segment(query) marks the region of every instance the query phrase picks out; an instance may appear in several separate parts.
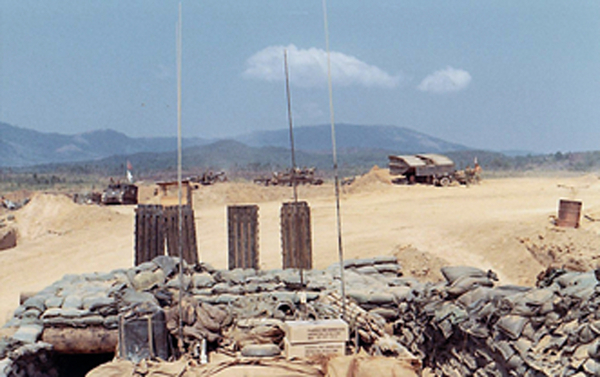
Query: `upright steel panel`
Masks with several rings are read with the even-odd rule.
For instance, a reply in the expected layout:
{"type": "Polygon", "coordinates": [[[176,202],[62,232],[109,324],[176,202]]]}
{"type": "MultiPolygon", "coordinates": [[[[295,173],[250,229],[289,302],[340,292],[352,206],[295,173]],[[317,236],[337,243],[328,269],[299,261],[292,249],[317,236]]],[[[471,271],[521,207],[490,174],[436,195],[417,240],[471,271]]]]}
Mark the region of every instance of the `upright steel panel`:
{"type": "Polygon", "coordinates": [[[281,233],[283,268],[293,268],[312,269],[312,244],[310,208],[307,202],[302,201],[298,202],[293,202],[283,203],[280,216],[281,226],[281,233]]]}
{"type": "Polygon", "coordinates": [[[250,268],[259,269],[258,216],[258,205],[245,205],[243,206],[228,206],[227,212],[228,216],[228,265],[229,269],[242,268],[250,268]]]}
{"type": "MultiPolygon", "coordinates": [[[[182,208],[182,247],[183,259],[189,264],[194,264],[198,263],[198,257],[196,236],[194,216],[194,212],[190,205],[184,205],[182,208]]],[[[179,210],[178,206],[169,206],[164,208],[164,217],[163,221],[167,230],[167,251],[170,256],[179,256],[179,210]]]]}
{"type": "MultiPolygon", "coordinates": [[[[169,256],[179,256],[179,238],[178,223],[179,215],[177,206],[164,207],[160,205],[138,205],[135,211],[135,265],[150,261],[156,257],[165,254],[165,241],[169,256]]],[[[190,264],[196,264],[198,260],[196,234],[194,218],[194,212],[190,206],[182,206],[182,229],[183,259],[190,264]]]]}
{"type": "Polygon", "coordinates": [[[156,205],[138,205],[135,211],[135,265],[149,261],[160,255],[164,255],[164,246],[165,234],[162,220],[163,216],[162,206],[156,205]]]}

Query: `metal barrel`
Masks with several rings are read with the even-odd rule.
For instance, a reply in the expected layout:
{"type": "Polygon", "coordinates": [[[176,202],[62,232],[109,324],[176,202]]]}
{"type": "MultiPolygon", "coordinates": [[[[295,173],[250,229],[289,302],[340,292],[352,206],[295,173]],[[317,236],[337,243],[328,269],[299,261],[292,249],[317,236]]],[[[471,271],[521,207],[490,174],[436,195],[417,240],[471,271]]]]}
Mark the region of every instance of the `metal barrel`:
{"type": "Polygon", "coordinates": [[[580,201],[575,201],[571,200],[561,199],[559,202],[558,218],[556,224],[557,225],[563,227],[570,227],[575,228],[579,227],[579,223],[581,214],[582,202],[580,201]]]}

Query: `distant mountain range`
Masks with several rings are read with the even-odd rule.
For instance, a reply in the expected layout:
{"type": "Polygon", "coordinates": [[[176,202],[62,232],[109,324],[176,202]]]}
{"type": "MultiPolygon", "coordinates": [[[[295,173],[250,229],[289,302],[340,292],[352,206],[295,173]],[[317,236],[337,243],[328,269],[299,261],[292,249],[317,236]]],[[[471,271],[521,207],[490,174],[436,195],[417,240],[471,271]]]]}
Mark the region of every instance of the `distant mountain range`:
{"type": "MultiPolygon", "coordinates": [[[[125,156],[139,154],[157,154],[176,150],[177,142],[175,137],[133,138],[113,130],[99,130],[73,135],[66,135],[55,133],[45,133],[18,127],[0,122],[0,167],[20,167],[44,164],[102,160],[112,156],[125,156]]],[[[439,153],[471,150],[466,146],[449,142],[407,128],[390,126],[374,126],[338,124],[336,128],[336,140],[338,149],[345,153],[373,150],[392,151],[396,154],[439,153]]],[[[255,155],[258,162],[263,161],[258,157],[266,151],[253,150],[244,146],[258,148],[275,147],[270,151],[289,149],[289,131],[285,129],[273,131],[258,131],[231,138],[241,144],[236,147],[245,151],[245,156],[255,155]]],[[[295,146],[300,151],[326,153],[331,152],[331,134],[329,125],[297,127],[294,131],[295,146]]],[[[199,138],[187,138],[183,140],[183,147],[203,146],[209,150],[202,152],[194,147],[192,155],[205,155],[208,151],[232,145],[221,140],[211,140],[199,138]]],[[[275,155],[283,153],[279,151],[275,155]]],[[[154,157],[161,159],[158,155],[154,157]]]]}
{"type": "MultiPolygon", "coordinates": [[[[7,167],[18,167],[49,163],[57,163],[96,160],[115,155],[126,155],[144,152],[164,152],[178,149],[176,137],[132,138],[122,133],[109,129],[92,131],[74,135],[67,135],[55,133],[45,133],[18,127],[0,122],[0,166],[7,167]]],[[[191,138],[184,141],[183,146],[204,145],[210,141],[198,138],[191,138]]]]}
{"type": "MultiPolygon", "coordinates": [[[[472,149],[466,146],[450,142],[403,127],[372,125],[367,126],[363,125],[336,124],[336,144],[339,149],[384,149],[408,154],[421,153],[442,153],[452,151],[460,151],[472,149]]],[[[314,152],[330,152],[332,147],[331,138],[331,129],[329,125],[321,125],[317,126],[310,126],[298,127],[294,129],[294,143],[297,149],[314,152]]],[[[290,144],[289,130],[277,130],[273,131],[256,131],[236,137],[233,139],[247,145],[256,147],[271,146],[289,148],[290,144]]]]}

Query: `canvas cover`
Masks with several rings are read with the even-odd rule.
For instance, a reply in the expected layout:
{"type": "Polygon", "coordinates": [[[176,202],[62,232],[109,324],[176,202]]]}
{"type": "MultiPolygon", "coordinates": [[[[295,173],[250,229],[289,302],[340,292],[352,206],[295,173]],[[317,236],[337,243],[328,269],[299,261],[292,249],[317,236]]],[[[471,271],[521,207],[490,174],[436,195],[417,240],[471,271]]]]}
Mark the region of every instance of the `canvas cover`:
{"type": "Polygon", "coordinates": [[[310,360],[277,358],[234,358],[199,366],[194,359],[184,359],[174,362],[142,361],[138,364],[123,360],[117,360],[100,366],[89,372],[85,377],[223,377],[328,377],[419,377],[420,362],[413,358],[390,358],[379,356],[357,355],[335,357],[330,359],[324,358],[310,360]]]}

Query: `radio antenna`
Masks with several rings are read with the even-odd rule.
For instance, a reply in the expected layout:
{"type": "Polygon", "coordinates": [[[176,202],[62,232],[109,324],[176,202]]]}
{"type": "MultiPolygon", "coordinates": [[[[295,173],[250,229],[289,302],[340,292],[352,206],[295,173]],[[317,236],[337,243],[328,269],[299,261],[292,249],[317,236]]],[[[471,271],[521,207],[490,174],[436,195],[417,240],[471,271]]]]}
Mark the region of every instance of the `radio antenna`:
{"type": "Polygon", "coordinates": [[[328,81],[329,103],[331,129],[332,149],[336,206],[337,231],[338,241],[338,253],[340,268],[341,289],[342,301],[342,318],[346,320],[346,301],[345,288],[344,265],[342,234],[340,196],[339,179],[335,130],[335,126],[333,98],[331,67],[331,56],[329,44],[329,35],[326,0],[322,1],[323,7],[325,39],[327,58],[327,75],[328,81]]]}
{"type": "Polygon", "coordinates": [[[178,305],[179,321],[178,344],[180,352],[183,352],[183,310],[182,306],[183,294],[183,233],[182,224],[183,220],[182,209],[182,138],[181,115],[181,110],[182,98],[181,93],[182,79],[182,6],[180,1],[179,6],[179,18],[176,27],[177,81],[177,126],[178,134],[177,138],[178,152],[177,172],[178,190],[178,244],[179,266],[179,301],[178,305]]]}
{"type": "Polygon", "coordinates": [[[292,168],[291,175],[293,190],[294,202],[298,202],[297,186],[296,173],[296,169],[295,148],[294,143],[293,124],[292,119],[291,96],[290,87],[289,72],[287,56],[287,49],[284,49],[284,61],[285,73],[286,89],[287,105],[289,125],[289,132],[291,148],[291,156],[292,168]]]}

